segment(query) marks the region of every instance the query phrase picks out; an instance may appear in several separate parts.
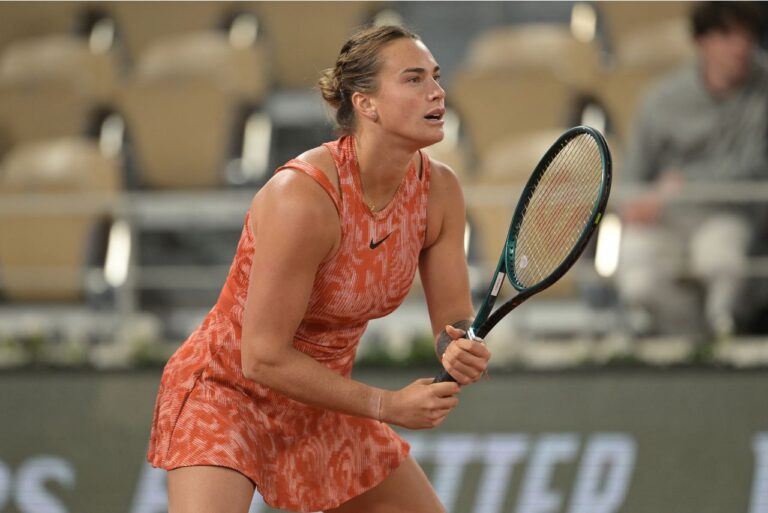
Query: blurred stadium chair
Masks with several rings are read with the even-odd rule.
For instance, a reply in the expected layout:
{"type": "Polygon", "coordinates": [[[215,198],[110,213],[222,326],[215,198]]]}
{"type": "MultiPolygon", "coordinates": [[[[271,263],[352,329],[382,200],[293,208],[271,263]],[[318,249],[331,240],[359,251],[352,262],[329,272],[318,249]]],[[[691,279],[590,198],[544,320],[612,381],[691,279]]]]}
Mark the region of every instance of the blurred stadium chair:
{"type": "Polygon", "coordinates": [[[215,188],[224,184],[225,168],[243,136],[246,114],[259,106],[268,92],[269,74],[265,53],[259,45],[234,46],[224,31],[207,31],[159,40],[149,46],[137,63],[134,75],[120,93],[120,105],[128,123],[128,132],[134,147],[142,185],[151,188],[215,188]]]}
{"type": "Polygon", "coordinates": [[[72,35],[61,34],[30,39],[10,45],[3,53],[0,62],[0,79],[5,84],[15,84],[26,86],[47,82],[59,82],[70,86],[97,100],[105,100],[109,98],[114,89],[117,79],[117,72],[114,57],[108,50],[94,51],[87,39],[72,35]]]}
{"type": "Polygon", "coordinates": [[[559,129],[544,129],[515,134],[504,138],[497,142],[485,155],[478,168],[477,177],[482,183],[490,185],[504,185],[523,186],[546,151],[563,132],[559,129]]]}
{"type": "Polygon", "coordinates": [[[188,33],[229,28],[224,26],[227,16],[234,11],[242,10],[247,3],[206,1],[181,3],[170,1],[136,2],[128,1],[119,1],[117,2],[93,2],[94,7],[100,7],[114,19],[118,36],[128,60],[133,63],[139,60],[148,48],[158,40],[188,33]]]}
{"type": "Polygon", "coordinates": [[[214,188],[222,185],[231,132],[234,122],[236,105],[232,97],[207,80],[165,80],[152,83],[135,83],[127,86],[121,95],[121,108],[127,120],[129,138],[135,151],[140,183],[147,188],[214,188]]]}
{"type": "Polygon", "coordinates": [[[683,17],[676,17],[661,20],[651,25],[640,27],[624,35],[616,41],[614,52],[614,67],[619,68],[638,68],[651,69],[661,72],[673,69],[695,57],[695,47],[692,37],[689,18],[683,17]]]}
{"type": "Polygon", "coordinates": [[[606,1],[594,3],[598,16],[598,22],[603,26],[608,38],[609,45],[614,52],[622,53],[622,46],[635,43],[626,43],[634,38],[636,32],[642,33],[649,28],[657,26],[668,20],[686,18],[692,3],[683,1],[662,1],[644,2],[640,1],[624,2],[616,2],[606,1]]]}
{"type": "Polygon", "coordinates": [[[483,160],[485,153],[499,141],[510,135],[545,129],[564,128],[571,124],[576,114],[577,94],[572,87],[550,71],[533,69],[524,72],[512,69],[483,69],[465,68],[457,72],[449,99],[460,114],[465,131],[479,160],[483,160]]]}
{"type": "MultiPolygon", "coordinates": [[[[104,265],[104,248],[99,248],[98,231],[109,218],[111,203],[120,187],[120,174],[116,160],[102,155],[96,143],[85,139],[67,138],[23,144],[16,147],[4,159],[0,177],[0,204],[4,207],[0,215],[0,289],[4,298],[13,302],[39,302],[78,301],[84,299],[88,283],[94,284],[90,271],[104,265]]],[[[103,288],[103,282],[95,284],[103,288]]]]}
{"type": "Polygon", "coordinates": [[[263,45],[251,44],[240,46],[233,44],[225,32],[209,30],[161,39],[152,44],[137,63],[135,72],[137,76],[146,81],[162,80],[166,78],[183,79],[193,79],[208,76],[222,88],[242,98],[260,104],[269,90],[270,78],[268,57],[263,45]]]}
{"type": "Polygon", "coordinates": [[[117,80],[117,70],[113,55],[108,51],[97,53],[93,52],[87,39],[72,35],[55,35],[26,40],[9,45],[0,57],[0,149],[6,149],[21,142],[52,137],[81,135],[85,133],[93,122],[97,111],[103,110],[111,101],[117,80]]]}
{"type": "Polygon", "coordinates": [[[486,31],[473,41],[468,54],[467,61],[472,68],[497,69],[506,69],[524,71],[534,69],[551,71],[564,81],[581,90],[588,91],[592,89],[601,66],[601,57],[600,50],[593,40],[580,40],[572,32],[568,25],[551,23],[528,23],[530,24],[500,27],[486,31]]]}
{"type": "Polygon", "coordinates": [[[270,45],[270,51],[273,56],[276,87],[284,89],[306,89],[315,85],[323,69],[333,66],[340,49],[344,43],[355,30],[361,26],[386,4],[385,2],[346,1],[342,2],[261,2],[256,5],[258,14],[270,45]]]}
{"type": "Polygon", "coordinates": [[[75,29],[77,13],[82,3],[70,1],[54,2],[36,2],[14,1],[12,2],[0,2],[0,53],[4,50],[9,44],[31,38],[56,34],[63,34],[70,33],[75,29]]]}

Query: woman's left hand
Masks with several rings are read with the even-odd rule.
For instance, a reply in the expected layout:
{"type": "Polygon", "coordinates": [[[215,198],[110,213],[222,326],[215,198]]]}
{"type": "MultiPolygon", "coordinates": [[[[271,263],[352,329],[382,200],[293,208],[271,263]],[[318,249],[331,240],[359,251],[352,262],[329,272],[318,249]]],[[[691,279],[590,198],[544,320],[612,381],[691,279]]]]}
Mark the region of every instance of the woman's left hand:
{"type": "Polygon", "coordinates": [[[471,384],[479,380],[486,371],[491,354],[486,345],[480,340],[468,340],[464,331],[449,325],[444,328],[446,333],[452,340],[444,352],[441,363],[446,371],[461,385],[471,384]]]}

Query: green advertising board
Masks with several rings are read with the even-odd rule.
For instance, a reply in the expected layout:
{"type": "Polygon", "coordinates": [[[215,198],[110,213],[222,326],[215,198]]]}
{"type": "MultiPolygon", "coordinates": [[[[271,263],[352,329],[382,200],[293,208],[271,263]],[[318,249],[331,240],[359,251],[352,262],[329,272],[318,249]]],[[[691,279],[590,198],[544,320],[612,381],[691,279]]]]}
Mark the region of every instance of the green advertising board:
{"type": "MultiPolygon", "coordinates": [[[[768,513],[768,373],[707,370],[604,370],[591,372],[499,374],[462,391],[460,405],[440,428],[431,431],[403,432],[450,513],[768,513]]],[[[14,372],[0,375],[0,513],[163,513],[167,510],[165,473],[151,468],[144,459],[159,372],[110,373],[14,372]]],[[[357,380],[396,389],[429,372],[360,371],[357,380]]],[[[256,498],[251,513],[273,511],[256,498]]]]}

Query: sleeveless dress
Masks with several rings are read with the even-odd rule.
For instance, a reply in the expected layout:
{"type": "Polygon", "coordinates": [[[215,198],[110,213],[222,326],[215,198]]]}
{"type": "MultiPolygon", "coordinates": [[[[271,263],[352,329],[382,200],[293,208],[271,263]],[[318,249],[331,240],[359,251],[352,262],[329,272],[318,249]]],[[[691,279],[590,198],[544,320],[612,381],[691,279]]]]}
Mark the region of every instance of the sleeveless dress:
{"type": "MultiPolygon", "coordinates": [[[[408,456],[409,445],[386,424],[370,419],[342,414],[301,403],[244,377],[240,363],[241,329],[254,245],[248,213],[234,259],[219,299],[203,321],[168,361],[160,383],[151,432],[148,459],[153,466],[168,470],[191,465],[213,465],[235,469],[252,480],[269,506],[292,511],[317,511],[333,508],[379,484],[408,456]]],[[[340,195],[322,171],[302,161],[292,160],[275,172],[289,168],[307,174],[322,186],[335,204],[341,223],[341,247],[319,266],[306,312],[293,339],[293,346],[343,376],[350,377],[358,344],[369,320],[386,315],[402,303],[412,284],[426,232],[429,183],[429,159],[421,153],[421,177],[412,162],[392,201],[381,211],[371,212],[363,200],[353,137],[345,137],[325,145],[337,165],[340,195]]]]}

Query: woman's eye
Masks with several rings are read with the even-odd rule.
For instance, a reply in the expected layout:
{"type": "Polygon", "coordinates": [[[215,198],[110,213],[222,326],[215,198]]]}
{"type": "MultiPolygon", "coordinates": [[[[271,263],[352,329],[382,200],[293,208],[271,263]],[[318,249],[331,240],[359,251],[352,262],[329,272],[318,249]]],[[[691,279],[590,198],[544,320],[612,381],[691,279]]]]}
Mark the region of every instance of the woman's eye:
{"type": "Polygon", "coordinates": [[[433,78],[436,82],[440,82],[441,76],[441,75],[437,74],[439,75],[434,75],[433,78]]]}

